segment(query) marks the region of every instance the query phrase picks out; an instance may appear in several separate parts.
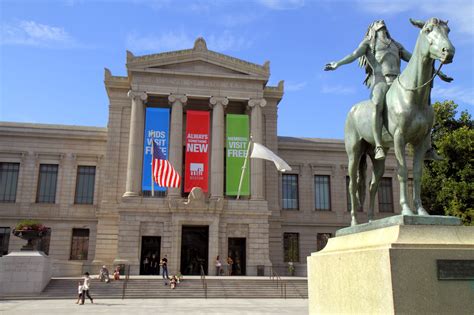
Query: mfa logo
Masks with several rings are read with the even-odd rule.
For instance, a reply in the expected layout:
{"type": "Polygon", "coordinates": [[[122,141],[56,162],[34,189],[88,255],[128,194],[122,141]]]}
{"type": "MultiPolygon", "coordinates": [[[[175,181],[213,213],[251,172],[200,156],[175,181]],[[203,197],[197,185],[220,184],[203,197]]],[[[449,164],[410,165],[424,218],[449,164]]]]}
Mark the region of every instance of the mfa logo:
{"type": "Polygon", "coordinates": [[[190,163],[190,175],[193,176],[203,176],[204,170],[204,164],[202,163],[190,163]]]}

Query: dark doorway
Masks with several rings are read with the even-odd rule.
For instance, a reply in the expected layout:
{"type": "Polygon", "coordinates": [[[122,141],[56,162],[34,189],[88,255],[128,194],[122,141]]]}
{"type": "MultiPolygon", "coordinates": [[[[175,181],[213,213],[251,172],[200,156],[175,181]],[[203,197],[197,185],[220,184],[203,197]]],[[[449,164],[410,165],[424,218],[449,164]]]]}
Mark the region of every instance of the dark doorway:
{"type": "Polygon", "coordinates": [[[180,268],[181,266],[181,272],[186,275],[200,275],[201,268],[201,264],[206,275],[208,274],[208,255],[209,233],[209,226],[183,226],[182,229],[181,261],[180,268]]]}
{"type": "Polygon", "coordinates": [[[232,258],[233,262],[232,269],[232,275],[246,275],[246,238],[228,238],[228,255],[232,258]]]}
{"type": "Polygon", "coordinates": [[[142,236],[141,256],[140,263],[140,275],[158,275],[160,268],[159,263],[160,259],[161,237],[157,236],[142,236]]]}

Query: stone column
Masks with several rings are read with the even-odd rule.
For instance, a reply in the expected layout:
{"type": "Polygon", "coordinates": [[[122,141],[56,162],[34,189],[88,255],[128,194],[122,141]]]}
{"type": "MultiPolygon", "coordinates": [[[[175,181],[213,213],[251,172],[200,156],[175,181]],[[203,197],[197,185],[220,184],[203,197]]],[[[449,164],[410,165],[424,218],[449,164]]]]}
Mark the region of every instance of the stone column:
{"type": "MultiPolygon", "coordinates": [[[[182,160],[183,154],[183,146],[182,142],[183,134],[183,107],[187,101],[187,97],[184,95],[176,94],[172,94],[168,97],[171,107],[171,119],[169,145],[170,150],[169,153],[169,160],[172,165],[176,171],[180,174],[181,178],[181,186],[183,183],[182,160]]],[[[179,198],[181,194],[181,187],[177,188],[168,188],[168,196],[174,198],[179,198]]]]}
{"type": "Polygon", "coordinates": [[[129,197],[138,196],[141,190],[141,177],[143,148],[144,132],[144,123],[145,113],[144,102],[147,98],[147,94],[143,92],[129,90],[128,95],[132,100],[131,109],[130,129],[129,138],[129,145],[127,169],[126,190],[124,197],[129,197]]]}
{"type": "MultiPolygon", "coordinates": [[[[263,144],[263,133],[264,129],[263,122],[262,109],[266,104],[266,100],[262,98],[263,99],[250,99],[248,104],[251,109],[251,132],[252,140],[261,144],[263,144]]],[[[251,173],[250,172],[251,180],[251,199],[256,200],[263,200],[264,197],[263,192],[263,164],[263,160],[259,159],[250,159],[251,173]]]]}
{"type": "Polygon", "coordinates": [[[210,97],[210,107],[213,108],[212,117],[212,136],[211,167],[211,198],[223,198],[224,176],[224,125],[224,110],[230,101],[225,97],[210,97]]]}

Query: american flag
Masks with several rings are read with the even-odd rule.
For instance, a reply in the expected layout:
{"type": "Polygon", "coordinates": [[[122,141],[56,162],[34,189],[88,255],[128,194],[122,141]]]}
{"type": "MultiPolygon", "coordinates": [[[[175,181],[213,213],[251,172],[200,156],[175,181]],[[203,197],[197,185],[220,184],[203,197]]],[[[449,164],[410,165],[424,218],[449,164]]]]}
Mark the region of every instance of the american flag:
{"type": "Polygon", "coordinates": [[[180,176],[178,172],[174,169],[169,161],[165,157],[159,144],[154,139],[153,148],[152,167],[153,179],[159,186],[164,187],[169,187],[176,188],[180,186],[180,176]]]}

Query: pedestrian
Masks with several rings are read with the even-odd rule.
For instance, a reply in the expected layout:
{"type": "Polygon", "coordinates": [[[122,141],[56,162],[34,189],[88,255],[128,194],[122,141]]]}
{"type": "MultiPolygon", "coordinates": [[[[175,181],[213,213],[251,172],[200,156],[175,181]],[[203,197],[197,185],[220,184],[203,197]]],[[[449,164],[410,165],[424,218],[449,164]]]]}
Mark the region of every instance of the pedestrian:
{"type": "Polygon", "coordinates": [[[163,272],[162,273],[163,279],[167,280],[169,277],[167,265],[168,261],[167,256],[166,254],[161,260],[160,264],[162,268],[163,272]]]}
{"type": "Polygon", "coordinates": [[[220,276],[221,272],[222,263],[221,263],[219,255],[216,258],[215,264],[216,270],[216,276],[220,276]]]}
{"type": "Polygon", "coordinates": [[[104,282],[109,283],[110,281],[109,272],[105,265],[103,265],[99,272],[99,278],[101,282],[104,282]]]}
{"type": "Polygon", "coordinates": [[[150,263],[151,275],[158,275],[159,273],[158,259],[160,259],[155,255],[157,254],[152,254],[151,260],[150,263]]]}
{"type": "Polygon", "coordinates": [[[114,278],[114,280],[120,280],[120,266],[116,266],[113,276],[114,278]]]}
{"type": "Polygon", "coordinates": [[[78,303],[82,300],[83,290],[83,286],[79,280],[78,285],[78,298],[76,302],[76,304],[80,304],[78,303]]]}
{"type": "Polygon", "coordinates": [[[93,301],[93,298],[91,297],[89,292],[91,280],[90,275],[88,272],[85,272],[84,275],[82,298],[80,305],[83,305],[85,301],[85,296],[87,295],[93,305],[94,302],[93,301]]]}
{"type": "Polygon", "coordinates": [[[177,279],[175,275],[174,275],[171,277],[170,284],[171,289],[175,289],[177,284],[177,279]]]}
{"type": "Polygon", "coordinates": [[[232,258],[230,257],[232,256],[228,256],[227,260],[228,276],[231,276],[232,274],[232,269],[233,263],[234,263],[232,258]]]}

